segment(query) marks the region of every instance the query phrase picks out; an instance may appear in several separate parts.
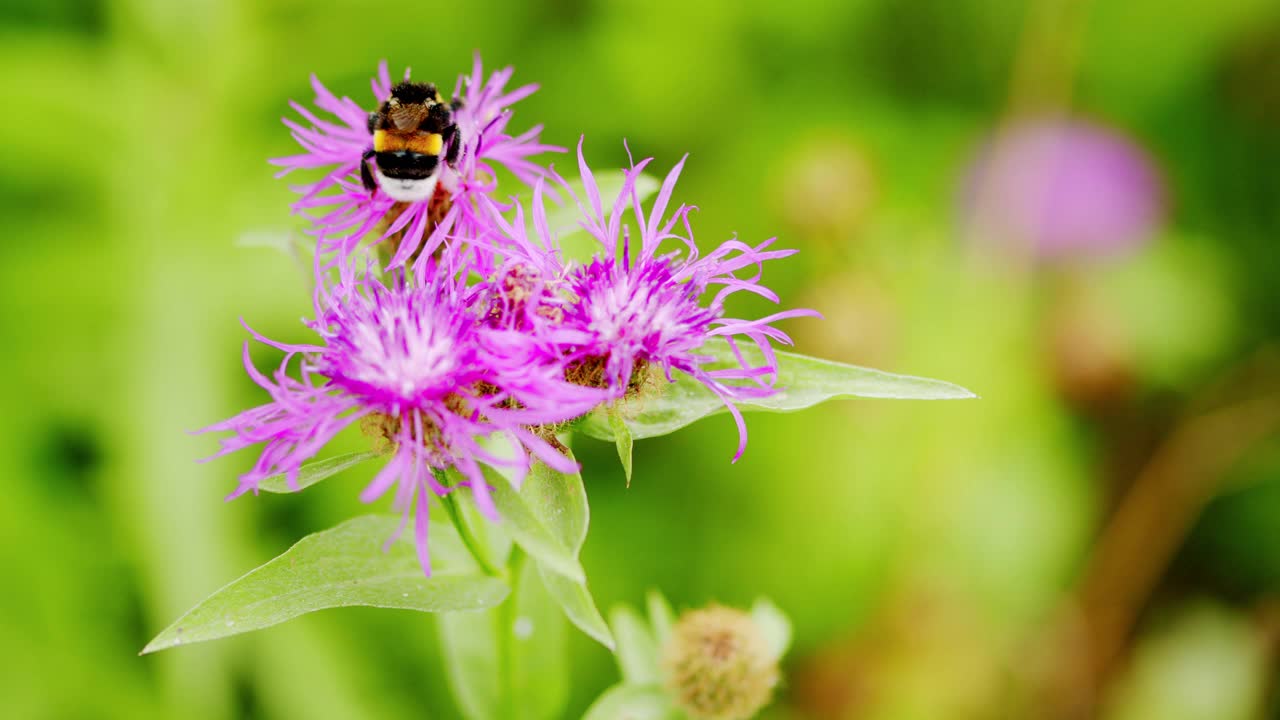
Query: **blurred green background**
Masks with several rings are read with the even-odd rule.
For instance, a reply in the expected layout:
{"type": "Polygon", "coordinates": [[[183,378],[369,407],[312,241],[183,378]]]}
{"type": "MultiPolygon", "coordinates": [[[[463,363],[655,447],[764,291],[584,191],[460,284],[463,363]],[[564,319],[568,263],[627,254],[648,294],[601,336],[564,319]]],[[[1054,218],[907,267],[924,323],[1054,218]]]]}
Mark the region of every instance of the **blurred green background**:
{"type": "MultiPolygon", "coordinates": [[[[5,589],[0,594],[0,714],[14,718],[453,718],[429,617],[403,611],[323,611],[259,633],[140,658],[142,644],[197,600],[305,535],[367,510],[355,499],[368,468],[300,494],[223,501],[250,454],[199,465],[216,441],[187,433],[263,400],[240,368],[241,316],[272,338],[302,339],[307,278],[283,255],[236,241],[247,232],[301,228],[265,159],[295,152],[281,119],[290,98],[310,102],[309,73],[363,103],[378,60],[450,86],[479,49],[490,69],[510,64],[543,90],[518,106],[514,128],[545,122],[545,138],[570,147],[583,132],[597,166],[621,166],[623,141],[664,169],[689,151],[679,197],[700,206],[694,226],[704,248],[735,233],[803,250],[766,275],[788,305],[816,307],[827,319],[787,324],[805,353],[955,381],[980,393],[981,401],[945,403],[848,402],[793,416],[751,416],[747,457],[733,467],[734,424],[721,415],[674,436],[639,443],[634,483],[626,489],[610,445],[580,441],[594,517],[583,560],[602,608],[661,587],[679,607],[771,597],[794,618],[797,638],[771,718],[1278,718],[1280,635],[1280,290],[1280,7],[1273,1],[862,0],[822,3],[422,3],[7,0],[0,9],[0,169],[0,367],[9,379],[0,435],[0,545],[5,589]],[[1085,195],[1085,225],[1113,205],[1155,209],[1107,237],[1125,251],[1042,254],[1016,205],[1050,206],[1067,190],[1048,182],[1047,197],[1006,196],[973,165],[989,141],[1069,115],[1118,140],[1152,175],[1127,186],[1108,163],[1076,173],[1085,195]]],[[[605,650],[575,635],[572,718],[617,676],[605,650]]],[[[1035,160],[1011,185],[1036,189],[1035,160]]]]}

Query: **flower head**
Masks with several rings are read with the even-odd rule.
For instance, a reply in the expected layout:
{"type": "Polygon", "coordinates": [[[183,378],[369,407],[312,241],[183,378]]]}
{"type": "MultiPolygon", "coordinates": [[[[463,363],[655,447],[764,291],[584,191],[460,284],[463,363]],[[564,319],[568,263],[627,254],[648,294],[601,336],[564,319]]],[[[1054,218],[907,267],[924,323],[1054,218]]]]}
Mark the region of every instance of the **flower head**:
{"type": "Polygon", "coordinates": [[[564,382],[563,369],[530,360],[531,347],[513,334],[483,326],[473,309],[469,291],[447,271],[418,286],[408,285],[400,274],[389,288],[369,275],[355,284],[317,292],[316,319],[308,324],[321,338],[316,345],[279,344],[250,331],[255,339],[287,353],[270,379],[258,371],[249,360],[249,345],[245,344],[245,367],[253,379],[271,394],[270,402],[206,429],[232,432],[218,455],[260,443],[266,444],[255,466],[243,476],[234,497],[254,489],[266,477],[283,474],[294,488],[301,465],[344,428],[359,420],[380,438],[392,457],[360,497],[367,503],[395,487],[396,505],[415,518],[415,533],[424,570],[429,571],[426,543],[427,493],[442,496],[456,489],[440,481],[445,470],[456,467],[484,513],[497,517],[480,464],[512,468],[520,479],[529,468],[533,456],[559,471],[572,472],[577,466],[529,427],[560,422],[588,411],[600,400],[600,393],[564,382]],[[483,437],[502,435],[516,450],[513,457],[501,457],[485,447],[483,437]],[[297,379],[288,372],[294,356],[301,356],[297,379]]]}
{"type": "MultiPolygon", "coordinates": [[[[438,251],[449,238],[473,239],[484,235],[485,218],[479,216],[476,198],[496,189],[496,166],[501,166],[523,183],[533,183],[544,171],[529,158],[544,152],[564,150],[539,142],[540,125],[516,135],[508,132],[512,106],[538,89],[534,84],[507,90],[513,71],[510,67],[485,77],[478,54],[471,73],[458,78],[453,97],[459,104],[452,112],[457,129],[457,153],[451,162],[442,157],[429,194],[405,203],[390,196],[380,186],[370,192],[360,180],[360,170],[374,144],[369,126],[369,111],[349,98],[337,98],[313,76],[317,107],[337,119],[337,123],[322,119],[297,102],[290,104],[311,126],[284,119],[305,153],[273,160],[283,175],[297,169],[332,168],[318,181],[298,188],[303,195],[294,205],[295,211],[320,213],[315,219],[320,253],[336,255],[332,262],[345,270],[344,279],[351,277],[349,260],[365,236],[377,232],[379,241],[398,242],[386,268],[394,269],[417,257],[420,261],[438,251]]],[[[391,97],[393,87],[385,61],[371,84],[377,105],[391,97]]],[[[478,262],[487,263],[490,258],[477,251],[478,262]]]]}
{"type": "Polygon", "coordinates": [[[714,605],[685,613],[672,628],[671,635],[662,651],[662,662],[666,685],[677,705],[692,717],[702,720],[745,720],[753,716],[768,703],[779,676],[777,659],[770,651],[763,633],[747,612],[714,605]]]}
{"type": "Polygon", "coordinates": [[[740,441],[735,461],[745,449],[747,427],[733,400],[772,395],[777,368],[772,342],[791,344],[789,336],[771,324],[785,318],[817,314],[810,310],[787,310],[754,320],[726,317],[725,300],[743,290],[778,303],[778,296],[760,283],[763,262],[790,256],[796,250],[771,250],[773,239],[752,246],[735,239],[727,241],[703,257],[693,239],[689,216],[692,208],[683,204],[667,215],[674,188],[684,164],[684,158],[667,175],[650,210],[644,211],[635,184],[650,160],[646,159],[626,170],[621,190],[607,208],[579,143],[578,160],[586,197],[581,199],[557,173],[550,174],[579,207],[581,226],[600,244],[600,251],[586,264],[563,263],[554,232],[548,225],[541,180],[535,187],[532,209],[534,236],[528,236],[521,208],[517,208],[514,222],[494,221],[512,256],[520,258],[544,277],[557,277],[561,291],[569,299],[556,323],[542,323],[570,365],[570,380],[607,389],[615,399],[637,388],[650,368],[659,368],[670,383],[677,371],[691,376],[724,400],[739,427],[740,441]],[[730,367],[719,367],[703,346],[715,340],[725,341],[739,362],[730,367]],[[758,348],[762,363],[753,366],[738,349],[743,341],[758,348]],[[755,271],[741,278],[742,270],[755,271]]]}
{"type": "Polygon", "coordinates": [[[979,239],[1029,249],[1038,259],[1051,260],[1113,256],[1142,247],[1157,233],[1164,216],[1164,194],[1158,169],[1140,146],[1105,126],[1078,121],[1077,120],[1026,121],[1004,129],[985,146],[973,164],[965,184],[962,209],[979,239]]]}

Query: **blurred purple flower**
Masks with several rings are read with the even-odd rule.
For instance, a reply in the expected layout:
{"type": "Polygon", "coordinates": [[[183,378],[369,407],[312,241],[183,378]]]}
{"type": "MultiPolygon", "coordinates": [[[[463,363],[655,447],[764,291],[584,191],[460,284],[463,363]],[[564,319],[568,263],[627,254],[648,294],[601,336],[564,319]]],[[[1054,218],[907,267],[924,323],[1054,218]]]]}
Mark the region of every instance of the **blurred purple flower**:
{"type": "Polygon", "coordinates": [[[530,269],[527,274],[552,280],[569,301],[524,317],[535,329],[531,333],[550,343],[555,353],[569,361],[570,379],[606,389],[615,400],[636,389],[650,366],[660,367],[669,383],[677,370],[699,381],[723,400],[737,423],[741,439],[734,460],[746,449],[746,424],[733,401],[773,395],[778,365],[770,342],[791,343],[789,336],[771,324],[786,318],[818,315],[813,310],[787,310],[752,320],[725,317],[724,301],[742,290],[778,302],[777,294],[760,284],[763,262],[793,255],[796,250],[769,250],[774,238],[754,246],[735,240],[726,241],[705,257],[700,257],[689,221],[690,206],[680,205],[667,217],[666,213],[684,158],[667,175],[649,213],[643,210],[634,186],[651,159],[632,165],[607,211],[579,142],[578,162],[586,197],[581,199],[554,169],[549,175],[580,208],[580,224],[602,247],[588,264],[565,264],[546,217],[543,180],[536,183],[531,207],[534,237],[527,233],[523,207],[517,205],[512,223],[493,213],[509,254],[530,269]],[[699,349],[711,339],[723,338],[739,359],[732,367],[715,367],[716,359],[699,349]],[[755,344],[763,360],[754,367],[739,351],[739,342],[755,344]],[[632,226],[622,221],[629,211],[639,240],[638,254],[632,252],[632,226]],[[661,245],[674,240],[681,248],[659,255],[661,245]],[[755,268],[754,276],[741,278],[734,273],[745,268],[755,268]],[[712,287],[718,288],[704,307],[701,302],[712,287]]]}
{"type": "Polygon", "coordinates": [[[415,535],[424,572],[430,573],[426,543],[428,491],[441,497],[454,489],[439,482],[436,473],[454,466],[466,480],[479,507],[489,518],[497,515],[479,464],[514,469],[517,484],[528,470],[532,455],[558,471],[574,472],[578,465],[528,428],[561,422],[589,411],[603,399],[603,392],[566,383],[563,368],[530,361],[531,346],[518,335],[491,330],[478,321],[472,296],[452,272],[440,272],[423,286],[408,286],[400,273],[389,289],[369,274],[356,284],[317,292],[316,320],[307,324],[322,338],[320,344],[294,345],[275,342],[249,330],[256,340],[287,353],[270,379],[252,366],[246,341],[243,362],[252,379],[271,394],[271,401],[203,430],[232,432],[214,458],[262,442],[265,448],[232,497],[254,490],[262,479],[282,473],[295,489],[300,467],[345,427],[361,420],[393,449],[391,459],[360,496],[367,503],[396,485],[395,505],[415,518],[415,535]],[[499,457],[480,444],[479,437],[503,435],[516,450],[514,457],[499,457]],[[293,357],[301,356],[297,380],[288,373],[293,357]]]}
{"type": "MultiPolygon", "coordinates": [[[[539,142],[540,125],[514,136],[507,131],[512,106],[538,89],[531,84],[508,91],[506,87],[514,71],[509,67],[485,77],[478,53],[470,76],[459,76],[453,95],[464,103],[454,114],[461,143],[456,164],[441,163],[436,194],[416,203],[398,203],[379,188],[371,195],[358,180],[361,156],[373,141],[367,128],[368,110],[347,97],[337,98],[312,76],[316,107],[338,118],[336,123],[321,119],[297,102],[290,104],[312,127],[305,127],[289,119],[283,119],[305,152],[271,161],[284,169],[279,176],[298,169],[332,168],[321,180],[296,188],[303,196],[293,205],[296,212],[319,211],[315,228],[321,254],[336,253],[335,263],[343,268],[363,237],[376,229],[381,231],[380,241],[399,235],[401,240],[387,268],[395,269],[416,255],[421,260],[430,256],[451,237],[473,240],[483,235],[485,219],[478,216],[475,198],[496,189],[496,166],[502,166],[520,181],[531,185],[545,170],[529,158],[544,152],[561,152],[565,149],[539,142]]],[[[384,60],[371,84],[375,103],[380,103],[390,95],[392,83],[384,60]]]]}
{"type": "Polygon", "coordinates": [[[1025,243],[1037,255],[1046,259],[1070,256],[1103,256],[1135,248],[1149,241],[1161,223],[1164,207],[1161,177],[1145,152],[1131,141],[1102,126],[1075,120],[1026,122],[1008,127],[985,146],[969,172],[964,189],[964,210],[975,232],[986,241],[1025,243]]]}

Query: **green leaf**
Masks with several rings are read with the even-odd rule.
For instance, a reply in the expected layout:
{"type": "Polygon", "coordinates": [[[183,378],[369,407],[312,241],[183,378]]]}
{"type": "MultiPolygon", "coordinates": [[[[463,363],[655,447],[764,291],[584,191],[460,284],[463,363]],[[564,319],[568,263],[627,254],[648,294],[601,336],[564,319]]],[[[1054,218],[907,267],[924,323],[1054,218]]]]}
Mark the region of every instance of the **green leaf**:
{"type": "Polygon", "coordinates": [[[784,613],[770,601],[764,598],[760,598],[755,601],[751,610],[752,620],[762,632],[775,660],[779,659],[784,655],[790,644],[792,635],[791,623],[784,613]]]}
{"type": "MultiPolygon", "coordinates": [[[[443,520],[457,528],[462,538],[471,537],[478,551],[493,571],[487,573],[491,575],[501,574],[513,546],[512,540],[501,522],[493,522],[477,508],[471,491],[458,490],[440,498],[440,502],[430,504],[434,513],[438,508],[443,520]]],[[[446,475],[446,484],[454,484],[462,479],[456,470],[450,470],[446,475]]],[[[482,569],[486,568],[476,559],[482,569]]]]}
{"type": "Polygon", "coordinates": [[[611,632],[600,613],[587,587],[585,582],[578,582],[558,573],[539,563],[542,578],[550,594],[555,598],[570,621],[586,634],[599,642],[611,651],[615,649],[615,643],[611,632]]]}
{"type": "Polygon", "coordinates": [[[509,616],[513,658],[512,679],[515,714],[506,716],[534,720],[559,717],[568,700],[570,675],[566,616],[541,579],[542,573],[531,563],[523,563],[514,612],[509,616]]]}
{"type": "MultiPolygon", "coordinates": [[[[734,402],[743,411],[791,412],[806,409],[825,401],[837,399],[864,398],[935,400],[975,398],[974,394],[964,388],[942,381],[896,374],[779,351],[777,355],[778,366],[777,393],[768,397],[734,402]]],[[[725,412],[724,402],[702,384],[687,375],[679,374],[675,383],[659,382],[660,389],[652,396],[642,396],[632,401],[624,411],[632,436],[637,439],[660,436],[673,432],[709,415],[725,412]]],[[[592,437],[604,440],[614,439],[607,411],[599,407],[576,425],[577,429],[592,437]]],[[[715,339],[700,350],[717,358],[716,366],[737,365],[727,341],[715,339]]],[[[754,366],[762,361],[758,348],[742,345],[743,356],[754,366]]]]}
{"type": "Polygon", "coordinates": [[[506,478],[495,471],[485,470],[494,489],[494,502],[503,517],[503,526],[515,541],[537,564],[548,590],[574,624],[610,649],[614,647],[612,636],[590,594],[578,556],[587,535],[589,516],[586,494],[580,473],[562,474],[536,462],[517,493],[506,478]]]}
{"type": "Polygon", "coordinates": [[[674,623],[674,613],[669,603],[659,590],[654,589],[648,592],[646,598],[650,623],[653,629],[654,638],[660,651],[667,641],[674,623]]]}
{"type": "Polygon", "coordinates": [[[649,624],[637,613],[628,606],[615,606],[610,613],[610,625],[617,644],[616,657],[624,683],[632,685],[658,684],[660,679],[658,647],[649,624]]]}
{"type": "Polygon", "coordinates": [[[631,485],[632,471],[633,438],[620,410],[616,405],[612,405],[606,411],[610,428],[614,438],[617,451],[625,473],[627,487],[631,485]]]}
{"type": "Polygon", "coordinates": [[[583,720],[674,720],[681,717],[661,687],[654,685],[642,686],[623,684],[614,686],[604,693],[588,710],[583,720]]]}
{"type": "Polygon", "coordinates": [[[537,462],[517,492],[508,479],[496,471],[486,467],[485,475],[493,489],[493,500],[502,517],[503,527],[517,544],[540,563],[579,582],[585,581],[585,576],[577,557],[577,549],[570,540],[581,532],[585,532],[587,507],[580,475],[569,479],[537,462]]]}
{"type": "Polygon", "coordinates": [[[508,700],[503,691],[496,623],[499,612],[492,609],[484,612],[447,613],[436,615],[448,683],[455,701],[467,720],[484,720],[500,717],[508,700]]]}
{"type": "Polygon", "coordinates": [[[525,562],[521,567],[513,606],[510,602],[478,613],[450,613],[437,615],[449,683],[460,708],[469,720],[487,720],[500,717],[516,720],[543,720],[559,716],[568,698],[569,676],[565,619],[557,604],[549,595],[534,564],[525,562]],[[508,665],[503,666],[504,643],[508,643],[508,665]]]}
{"type": "Polygon", "coordinates": [[[368,451],[349,453],[302,465],[298,477],[297,489],[289,487],[286,475],[274,475],[259,482],[258,489],[273,493],[289,493],[306,488],[350,468],[380,456],[375,452],[368,451]]]}
{"type": "MultiPolygon", "coordinates": [[[[587,536],[589,524],[589,509],[581,474],[577,472],[570,475],[557,472],[538,462],[521,491],[522,496],[527,494],[537,499],[534,505],[558,514],[548,525],[564,545],[569,548],[576,563],[587,536]]],[[[580,579],[561,573],[554,567],[537,558],[542,577],[551,596],[557,600],[567,616],[579,629],[611,650],[615,647],[614,640],[590,593],[584,576],[580,579]]],[[[573,460],[572,451],[565,450],[573,460]]]]}
{"type": "Polygon", "coordinates": [[[158,635],[142,652],[149,653],[183,644],[210,640],[272,626],[305,613],[332,607],[367,606],[437,612],[484,609],[499,604],[508,593],[508,586],[499,580],[479,574],[453,528],[443,523],[432,523],[430,538],[434,573],[429,579],[422,574],[410,533],[405,533],[384,552],[383,545],[400,528],[400,517],[371,515],[353,519],[335,527],[303,538],[283,554],[214,593],[158,635]]]}

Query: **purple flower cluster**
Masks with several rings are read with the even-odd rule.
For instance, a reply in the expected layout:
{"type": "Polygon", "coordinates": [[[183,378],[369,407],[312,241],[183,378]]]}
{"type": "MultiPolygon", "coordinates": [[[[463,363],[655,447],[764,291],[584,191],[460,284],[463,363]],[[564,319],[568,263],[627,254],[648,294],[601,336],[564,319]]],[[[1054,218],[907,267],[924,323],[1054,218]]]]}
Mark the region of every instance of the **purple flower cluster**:
{"type": "MultiPolygon", "coordinates": [[[[413,520],[420,559],[428,575],[427,500],[466,486],[485,515],[498,518],[482,466],[507,470],[517,483],[537,460],[563,473],[577,470],[555,436],[593,409],[689,376],[724,400],[740,431],[736,460],[746,447],[746,426],[734,402],[775,393],[777,366],[772,343],[791,341],[773,322],[813,312],[793,309],[751,320],[726,316],[725,299],[743,291],[778,302],[776,294],[760,284],[762,264],[795,252],[730,240],[703,256],[694,242],[688,205],[670,206],[684,159],[668,173],[650,209],[643,208],[638,183],[651,160],[631,164],[615,197],[604,198],[578,143],[579,187],[530,158],[555,148],[539,142],[539,127],[516,135],[507,131],[513,104],[536,89],[528,85],[509,92],[510,68],[484,77],[478,57],[472,73],[459,79],[454,95],[457,153],[441,157],[429,198],[404,203],[360,182],[361,165],[373,154],[369,112],[348,98],[338,98],[313,79],[317,107],[337,120],[323,119],[296,102],[292,106],[310,125],[285,120],[305,152],[273,161],[286,170],[324,170],[322,178],[301,188],[295,211],[309,216],[316,241],[315,318],[305,324],[319,337],[314,344],[281,344],[249,330],[254,339],[285,353],[270,377],[256,369],[245,347],[245,369],[271,400],[206,430],[230,432],[219,455],[262,443],[263,451],[232,497],[255,490],[263,479],[282,474],[295,489],[301,468],[341,431],[357,423],[390,458],[360,497],[368,502],[394,490],[395,505],[413,520]],[[577,224],[601,246],[585,263],[566,259],[548,219],[548,200],[560,198],[577,208],[577,224]],[[532,201],[498,200],[496,165],[532,189],[532,201]],[[737,361],[726,364],[705,348],[719,341],[737,361]],[[366,250],[394,240],[398,243],[378,260],[367,259],[366,250]]],[[[372,83],[375,102],[386,102],[394,88],[384,63],[372,83]]]]}
{"type": "Polygon", "coordinates": [[[612,400],[623,396],[652,367],[660,368],[667,381],[674,382],[676,370],[695,378],[723,399],[738,424],[740,439],[735,461],[743,454],[747,439],[745,423],[733,400],[772,395],[776,369],[771,340],[791,345],[790,337],[770,323],[786,318],[817,315],[813,310],[788,310],[753,320],[724,317],[724,300],[741,290],[778,302],[777,295],[759,283],[763,261],[791,256],[796,250],[770,250],[773,238],[754,247],[737,240],[726,241],[705,257],[700,256],[689,219],[692,206],[680,205],[667,216],[667,209],[687,155],[668,173],[649,212],[644,211],[635,186],[650,161],[646,159],[626,170],[621,189],[607,211],[579,142],[578,163],[586,198],[579,197],[565,180],[552,169],[547,174],[578,205],[582,226],[600,245],[600,251],[586,264],[565,263],[547,222],[542,179],[535,185],[533,207],[534,237],[528,235],[519,206],[512,224],[493,211],[499,235],[518,265],[534,268],[540,276],[558,279],[561,290],[576,301],[566,305],[549,333],[554,336],[554,353],[589,384],[607,389],[612,400]],[[715,358],[699,350],[711,338],[723,338],[739,360],[738,366],[712,369],[715,358]],[[737,345],[745,340],[758,348],[765,362],[751,366],[737,345]],[[623,222],[629,214],[639,248],[632,252],[632,228],[623,222]],[[734,274],[748,267],[755,271],[743,279],[734,274]],[[701,302],[714,285],[717,289],[705,306],[701,302]],[[664,243],[677,249],[659,254],[664,243]]]}

